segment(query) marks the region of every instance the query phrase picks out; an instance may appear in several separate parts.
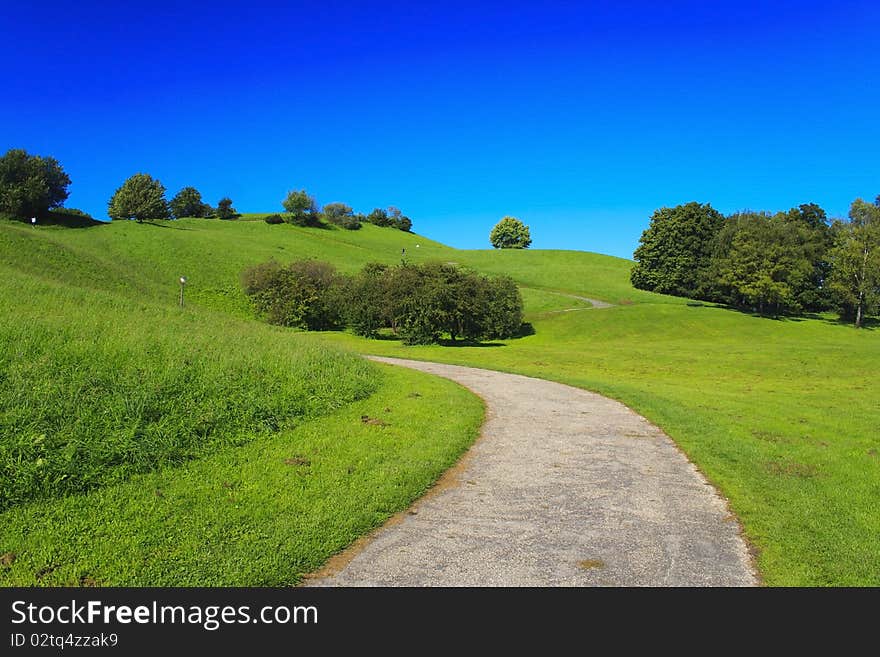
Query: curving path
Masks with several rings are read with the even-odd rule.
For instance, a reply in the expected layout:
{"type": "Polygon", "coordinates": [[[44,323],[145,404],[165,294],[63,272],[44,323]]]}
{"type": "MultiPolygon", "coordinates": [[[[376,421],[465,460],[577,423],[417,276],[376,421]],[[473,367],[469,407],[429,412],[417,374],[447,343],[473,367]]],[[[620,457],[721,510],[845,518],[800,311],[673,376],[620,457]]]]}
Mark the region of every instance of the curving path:
{"type": "MultiPolygon", "coordinates": [[[[580,300],[590,303],[593,309],[601,309],[610,308],[614,306],[615,304],[610,303],[596,299],[580,296],[568,294],[563,294],[563,296],[580,300]]],[[[563,312],[568,312],[574,310],[581,310],[579,309],[569,309],[563,312]]]]}
{"type": "Polygon", "coordinates": [[[480,395],[487,403],[487,419],[480,438],[464,458],[422,499],[352,548],[331,560],[325,569],[306,580],[308,586],[588,586],[592,585],[703,586],[757,585],[746,544],[725,502],[663,432],[622,404],[596,394],[557,383],[511,374],[442,364],[376,357],[376,361],[404,366],[452,379],[480,395]]]}

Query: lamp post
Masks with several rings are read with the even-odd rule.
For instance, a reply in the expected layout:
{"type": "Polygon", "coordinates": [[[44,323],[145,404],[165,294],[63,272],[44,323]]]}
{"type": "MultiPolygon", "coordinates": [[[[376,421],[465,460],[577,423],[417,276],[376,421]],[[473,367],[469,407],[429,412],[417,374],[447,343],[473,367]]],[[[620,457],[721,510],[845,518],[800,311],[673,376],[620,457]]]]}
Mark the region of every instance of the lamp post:
{"type": "Polygon", "coordinates": [[[184,275],[179,278],[180,287],[179,300],[179,305],[182,309],[184,306],[184,288],[187,282],[187,279],[184,275]]]}

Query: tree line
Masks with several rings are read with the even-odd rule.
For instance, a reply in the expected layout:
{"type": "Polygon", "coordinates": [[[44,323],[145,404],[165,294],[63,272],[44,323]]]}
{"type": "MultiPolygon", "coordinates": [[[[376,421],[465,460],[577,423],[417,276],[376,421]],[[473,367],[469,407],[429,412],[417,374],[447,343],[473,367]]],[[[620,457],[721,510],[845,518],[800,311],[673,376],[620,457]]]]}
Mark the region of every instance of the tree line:
{"type": "Polygon", "coordinates": [[[320,208],[314,197],[305,190],[290,190],[282,203],[285,213],[266,216],[265,221],[270,224],[290,223],[295,225],[317,227],[321,225],[322,220],[345,229],[358,230],[364,222],[383,227],[393,227],[406,232],[411,231],[412,221],[397,208],[392,206],[387,209],[375,208],[368,214],[356,213],[351,206],[340,202],[329,203],[320,208]]]}
{"type": "Polygon", "coordinates": [[[413,264],[406,262],[393,266],[377,263],[368,264],[355,275],[340,274],[331,263],[312,260],[299,260],[283,265],[275,261],[258,264],[241,272],[242,285],[258,316],[273,324],[310,330],[349,329],[359,335],[376,339],[385,328],[408,344],[440,343],[447,338],[453,342],[512,338],[521,334],[523,327],[522,297],[513,280],[506,276],[490,277],[446,263],[413,264]]]}
{"type": "Polygon", "coordinates": [[[737,212],[726,217],[709,205],[694,202],[655,210],[634,254],[635,264],[631,272],[631,282],[639,289],[720,303],[769,316],[798,315],[810,312],[835,311],[858,327],[863,324],[865,316],[880,311],[880,199],[879,195],[873,204],[857,198],[851,205],[847,220],[837,219],[830,221],[822,207],[811,203],[777,213],[747,211],[737,212]]]}
{"type": "MultiPolygon", "coordinates": [[[[21,149],[11,149],[0,158],[0,213],[10,218],[25,221],[35,218],[44,218],[61,209],[69,194],[70,178],[55,158],[32,155],[21,149]]],[[[138,222],[185,218],[206,218],[233,219],[240,216],[229,197],[223,197],[213,206],[205,202],[199,190],[192,186],[183,187],[169,202],[166,197],[166,188],[159,180],[146,173],[136,173],[127,179],[113,194],[108,202],[108,216],[114,220],[133,220],[138,222]]],[[[304,226],[321,226],[324,222],[348,229],[358,229],[364,221],[380,226],[390,226],[409,232],[413,221],[393,206],[386,209],[376,208],[368,214],[355,213],[351,207],[343,203],[328,203],[322,207],[304,190],[289,192],[281,204],[286,214],[266,217],[268,223],[288,223],[304,226]]],[[[63,214],[90,219],[89,215],[80,210],[64,208],[63,214]]]]}

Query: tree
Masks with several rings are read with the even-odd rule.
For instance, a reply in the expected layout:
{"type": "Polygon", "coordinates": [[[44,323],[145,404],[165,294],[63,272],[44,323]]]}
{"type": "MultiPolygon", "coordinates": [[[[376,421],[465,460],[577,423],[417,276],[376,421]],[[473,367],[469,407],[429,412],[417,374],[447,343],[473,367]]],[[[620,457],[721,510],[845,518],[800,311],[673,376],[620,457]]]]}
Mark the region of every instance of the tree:
{"type": "Polygon", "coordinates": [[[857,199],[851,205],[848,222],[836,221],[832,228],[834,235],[834,247],[830,252],[831,268],[830,285],[835,295],[842,317],[853,319],[857,328],[862,326],[865,315],[876,312],[880,303],[880,206],[857,199]]]}
{"type": "Polygon", "coordinates": [[[45,216],[50,209],[60,207],[68,197],[68,190],[71,180],[55,158],[30,155],[23,149],[10,149],[0,159],[0,212],[21,220],[27,220],[35,216],[45,216]]]}
{"type": "Polygon", "coordinates": [[[716,236],[724,220],[723,216],[708,204],[690,203],[669,208],[663,207],[653,212],[649,225],[640,238],[640,244],[633,255],[636,262],[631,271],[631,281],[635,288],[686,297],[700,297],[706,294],[703,282],[710,264],[716,236]]]}
{"type": "Polygon", "coordinates": [[[519,219],[509,216],[505,216],[494,226],[490,233],[489,239],[493,247],[498,249],[507,248],[528,248],[531,243],[529,227],[523,224],[519,219]]]}
{"type": "Polygon", "coordinates": [[[826,213],[821,207],[813,203],[799,205],[785,213],[780,213],[781,219],[790,233],[789,237],[798,256],[809,271],[802,279],[796,282],[792,279],[793,286],[792,291],[797,303],[803,310],[819,312],[831,309],[833,305],[832,295],[827,284],[831,269],[829,253],[833,245],[833,237],[826,213]]]}
{"type": "Polygon", "coordinates": [[[282,204],[288,215],[286,218],[291,223],[302,226],[311,226],[316,227],[320,225],[320,216],[315,199],[304,190],[290,191],[282,204]]]}
{"type": "Polygon", "coordinates": [[[238,212],[232,205],[232,200],[228,197],[224,197],[218,201],[216,212],[218,218],[227,220],[232,219],[238,216],[238,212]]]}
{"type": "Polygon", "coordinates": [[[206,217],[211,208],[207,204],[203,203],[201,194],[195,187],[184,187],[175,196],[169,204],[170,209],[172,216],[176,218],[191,217],[206,217]]]}
{"type": "Polygon", "coordinates": [[[388,221],[395,227],[405,232],[409,232],[412,226],[412,222],[409,217],[402,214],[401,210],[393,206],[389,206],[387,213],[388,221]]]}
{"type": "Polygon", "coordinates": [[[324,218],[330,223],[346,229],[353,230],[359,229],[361,225],[359,220],[355,215],[352,208],[346,204],[342,203],[329,203],[324,206],[323,211],[324,218]]]}
{"type": "Polygon", "coordinates": [[[126,180],[121,187],[117,189],[108,203],[108,215],[115,220],[125,220],[134,219],[139,223],[149,219],[169,219],[169,213],[168,203],[165,198],[165,187],[156,179],[152,178],[149,174],[137,173],[126,180]]]}
{"type": "Polygon", "coordinates": [[[366,220],[371,223],[377,226],[384,227],[393,225],[393,221],[390,219],[386,210],[380,208],[376,208],[367,215],[366,220]]]}
{"type": "Polygon", "coordinates": [[[774,316],[802,311],[799,294],[809,287],[814,265],[808,255],[809,241],[805,240],[799,226],[793,226],[792,221],[786,213],[769,214],[758,212],[744,212],[732,215],[726,220],[717,238],[717,249],[711,265],[704,273],[712,282],[713,298],[734,306],[774,316]]]}

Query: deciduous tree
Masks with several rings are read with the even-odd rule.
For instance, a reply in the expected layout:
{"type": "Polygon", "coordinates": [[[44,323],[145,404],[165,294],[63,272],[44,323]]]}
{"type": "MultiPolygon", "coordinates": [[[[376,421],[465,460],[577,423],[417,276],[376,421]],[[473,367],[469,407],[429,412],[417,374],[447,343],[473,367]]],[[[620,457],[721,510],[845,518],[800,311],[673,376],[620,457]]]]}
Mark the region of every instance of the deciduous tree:
{"type": "Polygon", "coordinates": [[[517,218],[509,216],[505,216],[494,226],[490,233],[489,239],[493,247],[498,249],[509,248],[523,249],[530,247],[531,241],[529,227],[517,218]]]}
{"type": "Polygon", "coordinates": [[[206,217],[211,207],[203,203],[201,194],[196,188],[189,186],[181,189],[169,203],[171,213],[175,218],[192,217],[206,217]]]}
{"type": "Polygon", "coordinates": [[[853,320],[856,327],[862,326],[865,315],[876,312],[880,303],[880,206],[857,199],[851,205],[848,222],[834,222],[834,246],[830,255],[832,266],[830,282],[842,316],[853,320]]]}
{"type": "Polygon", "coordinates": [[[116,190],[108,203],[108,215],[115,220],[124,220],[133,219],[140,223],[150,219],[168,219],[170,215],[168,205],[165,196],[165,188],[160,181],[147,174],[137,173],[126,180],[121,187],[116,190]]]}
{"type": "Polygon", "coordinates": [[[38,216],[45,216],[50,209],[60,207],[68,197],[68,187],[72,181],[55,158],[32,155],[21,149],[10,149],[0,159],[0,212],[16,219],[25,220],[38,216]]]}
{"type": "Polygon", "coordinates": [[[636,288],[685,297],[702,297],[707,293],[703,284],[710,264],[716,236],[724,220],[723,216],[710,205],[691,202],[671,208],[660,208],[653,213],[649,226],[643,233],[634,255],[636,262],[631,271],[631,282],[636,288]]]}

